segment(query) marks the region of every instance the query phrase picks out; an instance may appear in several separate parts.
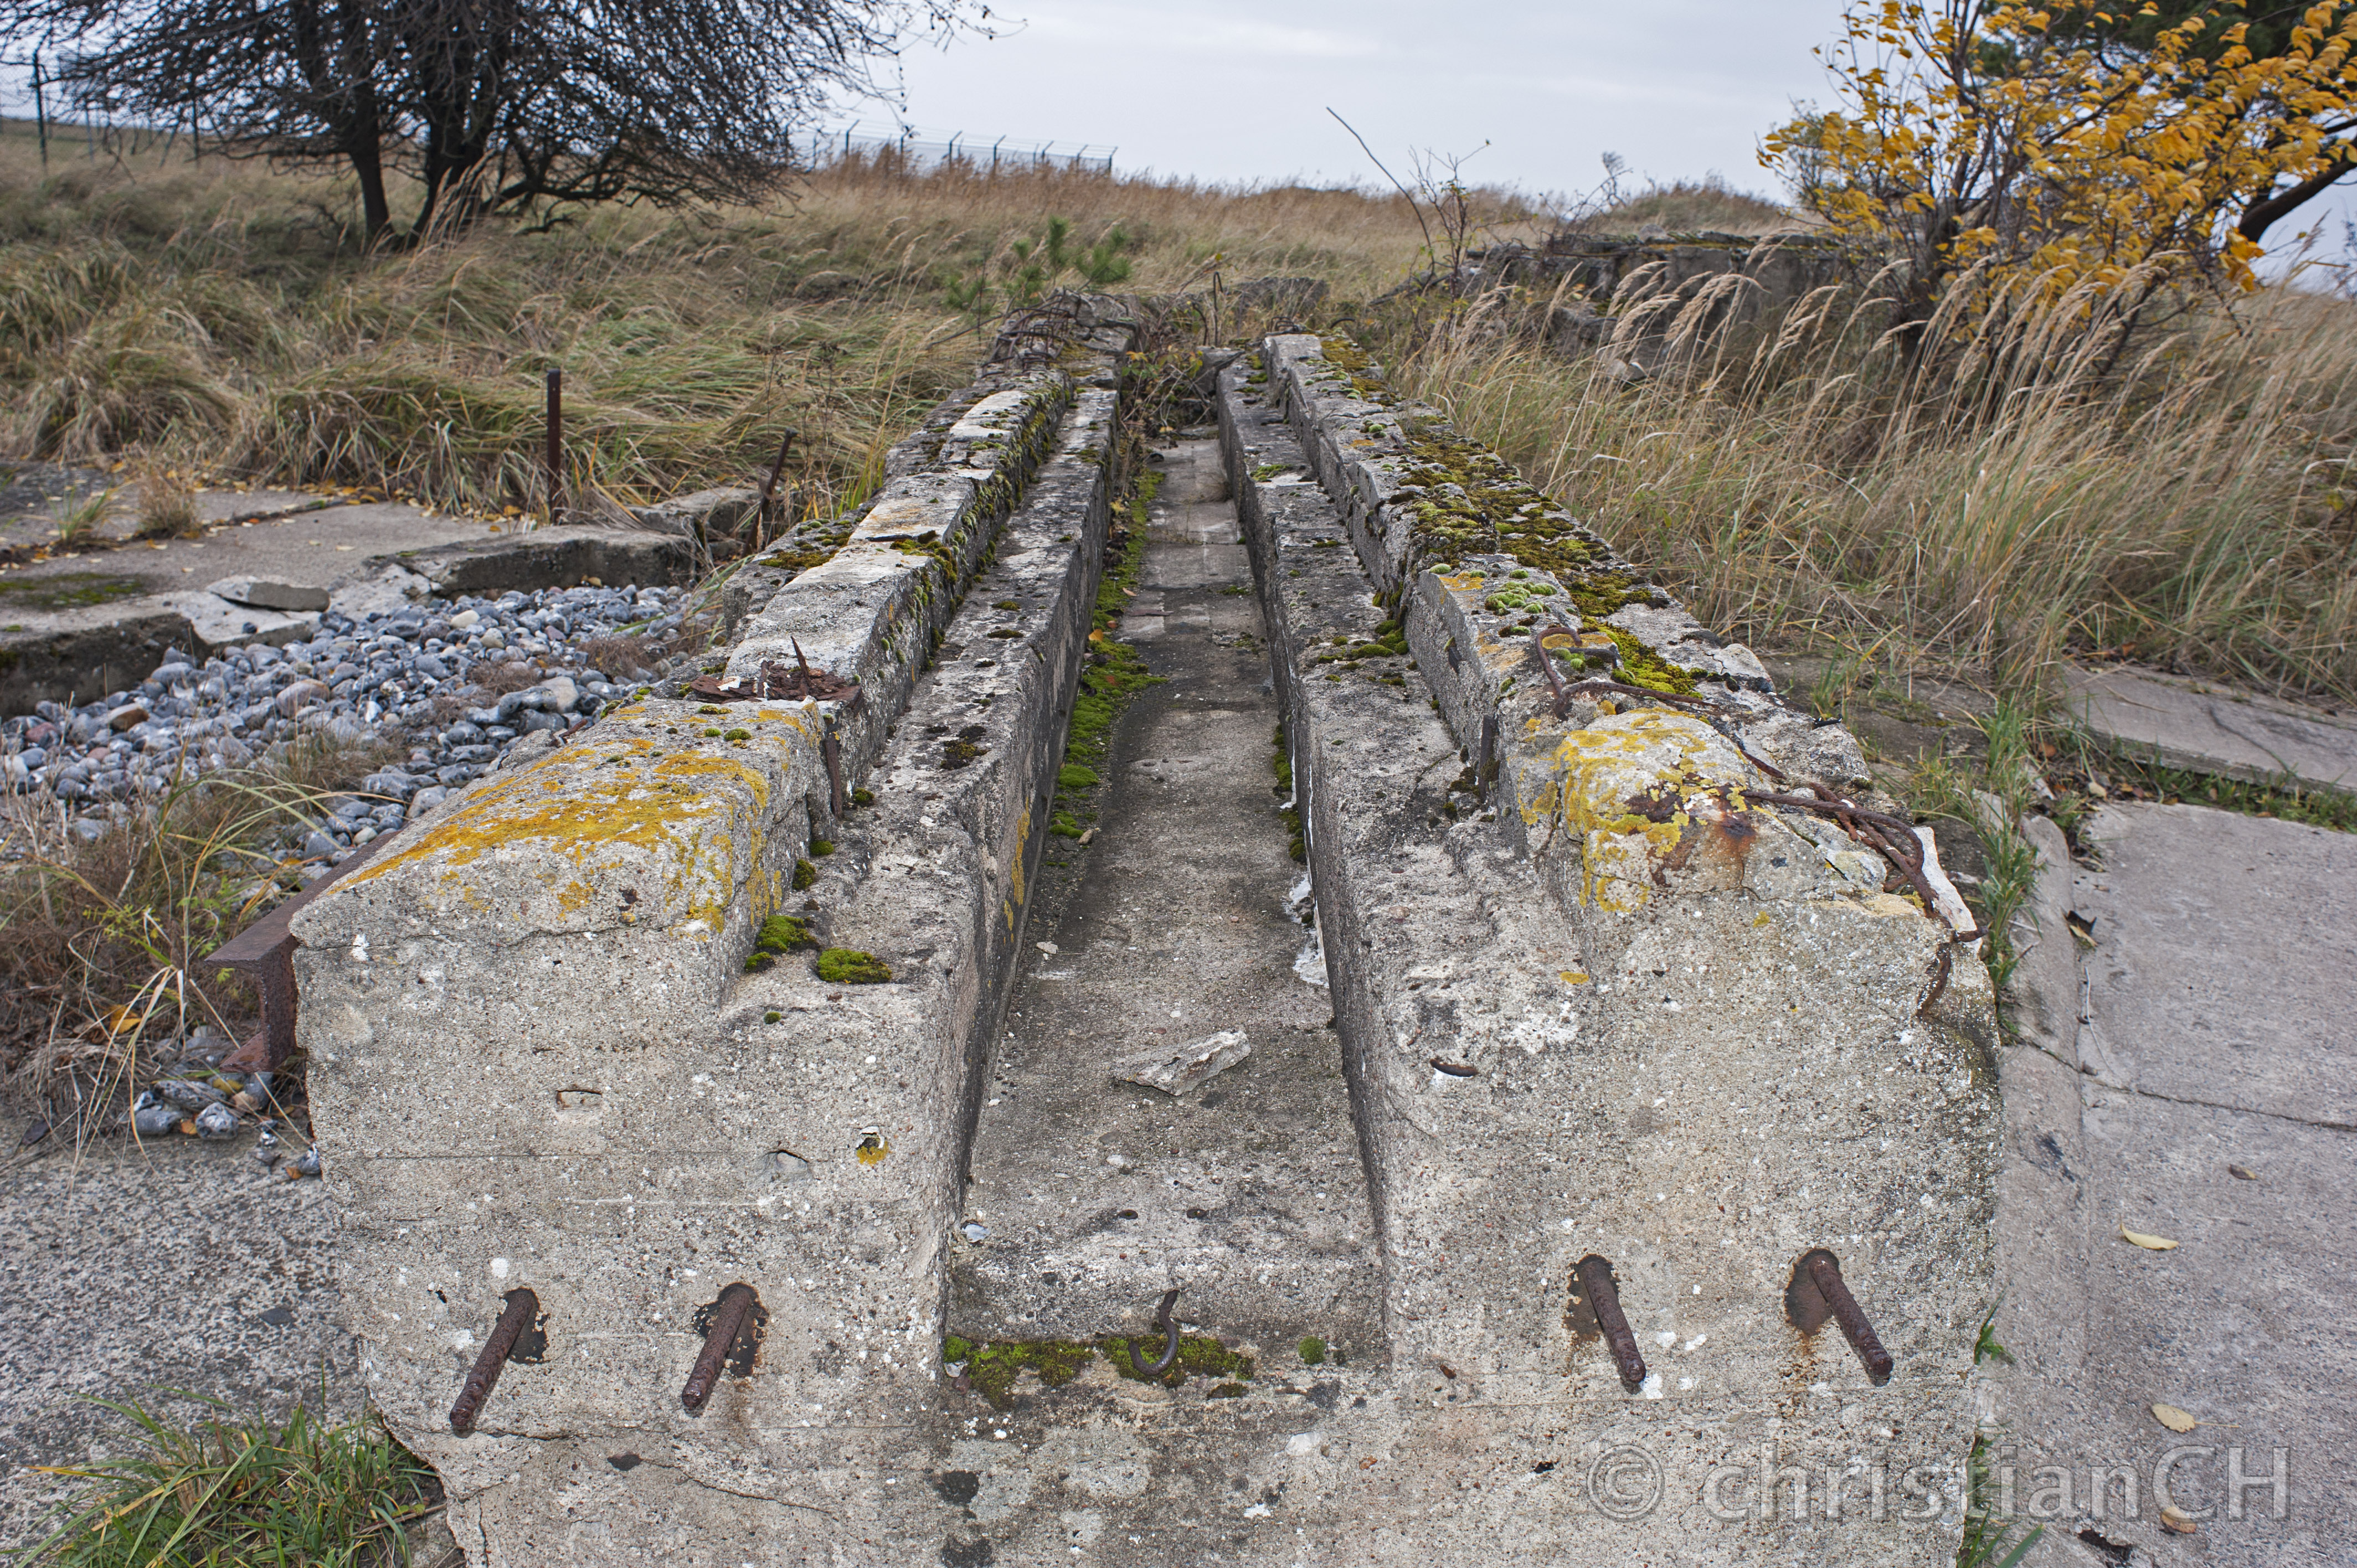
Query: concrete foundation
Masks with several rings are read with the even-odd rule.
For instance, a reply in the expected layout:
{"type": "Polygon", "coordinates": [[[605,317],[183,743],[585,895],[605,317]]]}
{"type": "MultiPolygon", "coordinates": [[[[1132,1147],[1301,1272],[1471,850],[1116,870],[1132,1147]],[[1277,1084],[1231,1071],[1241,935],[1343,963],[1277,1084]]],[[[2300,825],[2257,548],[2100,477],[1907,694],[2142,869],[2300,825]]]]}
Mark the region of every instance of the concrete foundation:
{"type": "Polygon", "coordinates": [[[1932,861],[1929,908],[1839,826],[1744,791],[1858,786],[1855,743],[1781,707],[1747,651],[1720,644],[1575,521],[1509,496],[1511,472],[1389,394],[1348,344],[1275,338],[1220,378],[1221,484],[1200,446],[1178,446],[1129,627],[1168,686],[1131,712],[1104,838],[1046,938],[1028,923],[1106,542],[1122,328],[1093,305],[1079,342],[1028,349],[900,451],[845,552],[742,607],[728,670],[751,700],[645,702],[479,785],[294,920],[317,1127],[345,1217],[344,1310],[387,1421],[441,1471],[474,1563],[1943,1563],[1959,1541],[1998,1142],[1987,988],[1932,861]],[[469,1436],[445,1415],[511,1290],[537,1293],[545,1353],[504,1364],[469,1436]],[[1110,1070],[1142,1047],[1241,1033],[1254,1051],[1169,1104],[1110,1070]],[[759,1325],[698,1413],[680,1402],[710,1312],[737,1283],[759,1292],[759,1325]],[[1889,1355],[1870,1369],[1795,1267],[1824,1249],[1889,1355]],[[1125,1357],[1174,1285],[1180,1377],[1137,1377],[1125,1357]],[[1318,944],[1295,971],[1294,874],[1272,802],[1296,813],[1318,944]],[[1484,466],[1473,510],[1454,511],[1433,454],[1484,466]],[[1623,682],[1558,695],[1537,660],[1623,682]],[[1293,797],[1272,793],[1267,746],[1280,719],[1293,797]]]}

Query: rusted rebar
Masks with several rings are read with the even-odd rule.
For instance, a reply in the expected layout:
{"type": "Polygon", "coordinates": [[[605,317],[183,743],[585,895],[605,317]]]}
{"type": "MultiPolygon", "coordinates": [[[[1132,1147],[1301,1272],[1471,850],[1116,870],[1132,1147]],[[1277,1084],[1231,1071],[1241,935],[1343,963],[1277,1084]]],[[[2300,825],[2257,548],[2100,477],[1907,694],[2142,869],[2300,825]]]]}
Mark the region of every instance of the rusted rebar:
{"type": "Polygon", "coordinates": [[[755,519],[755,549],[760,549],[770,515],[771,504],[775,489],[780,480],[791,445],[799,431],[790,427],[784,431],[775,461],[760,488],[755,519]]]}
{"type": "Polygon", "coordinates": [[[1800,1265],[1861,1359],[1870,1378],[1878,1385],[1889,1380],[1895,1364],[1843,1280],[1836,1257],[1829,1251],[1815,1248],[1803,1256],[1800,1265]]]}
{"type": "Polygon", "coordinates": [[[1180,1335],[1172,1318],[1172,1311],[1180,1292],[1175,1288],[1167,1292],[1161,1299],[1153,1325],[1163,1331],[1166,1338],[1165,1348],[1160,1358],[1149,1366],[1139,1358],[1135,1338],[1129,1339],[1126,1347],[1129,1361],[1134,1370],[1142,1377],[1154,1377],[1167,1371],[1177,1360],[1180,1347],[1180,1335]]]}
{"type": "Polygon", "coordinates": [[[1632,1388],[1643,1383],[1648,1371],[1634,1335],[1619,1303],[1610,1261],[1590,1252],[1575,1265],[1575,1277],[1583,1291],[1624,1383],[1632,1388]]]}
{"type": "Polygon", "coordinates": [[[465,1381],[460,1395],[448,1412],[453,1434],[463,1437],[471,1432],[481,1406],[496,1383],[521,1335],[539,1316],[537,1294],[526,1287],[505,1292],[503,1310],[465,1381]]]}
{"type": "Polygon", "coordinates": [[[714,1311],[705,1344],[689,1375],[682,1395],[683,1407],[691,1414],[699,1412],[708,1399],[749,1316],[759,1305],[757,1293],[750,1285],[739,1282],[724,1288],[714,1311]]]}

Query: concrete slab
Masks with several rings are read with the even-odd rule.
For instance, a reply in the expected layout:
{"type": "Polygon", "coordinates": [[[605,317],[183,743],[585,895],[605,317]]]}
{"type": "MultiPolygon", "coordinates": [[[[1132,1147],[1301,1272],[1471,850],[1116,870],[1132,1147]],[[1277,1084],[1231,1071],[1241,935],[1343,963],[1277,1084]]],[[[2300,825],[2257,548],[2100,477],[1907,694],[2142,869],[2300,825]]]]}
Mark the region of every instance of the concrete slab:
{"type": "Polygon", "coordinates": [[[2003,1049],[2008,1154],[1996,1232],[2007,1294],[1995,1329],[2014,1361],[1986,1367],[1992,1457],[2006,1512],[2048,1525],[2030,1563],[2119,1563],[2133,1550],[2152,1564],[2325,1564],[2348,1561],[2347,1522],[2357,1497],[2357,1406],[2330,1391],[2357,1386],[2351,1262],[2357,1246],[2347,1195],[2357,1188],[2357,1119],[2351,1116],[2349,975],[2357,970],[2357,904],[2343,892],[2357,841],[2321,830],[2194,807],[2107,807],[2082,837],[2102,855],[2070,876],[2069,906],[2093,922],[2079,1013],[2081,1071],[2029,1044],[2003,1049]],[[2183,1434],[2161,1424],[2153,1405],[2175,1406],[2200,1423],[2183,1434]],[[2126,1240],[2123,1230],[2177,1244],[2156,1251],[2126,1240]],[[2177,1508],[2190,1534],[2163,1523],[2162,1506],[2177,1508]]]}
{"type": "Polygon", "coordinates": [[[150,1141],[145,1148],[99,1143],[77,1156],[62,1148],[0,1176],[0,1552],[38,1541],[60,1481],[33,1467],[81,1463],[121,1440],[129,1423],[90,1400],[140,1400],[167,1419],[192,1423],[220,1413],[196,1399],[220,1399],[233,1420],[253,1412],[280,1418],[299,1400],[349,1416],[361,1406],[351,1339],[334,1323],[333,1203],[320,1182],[275,1180],[241,1153],[178,1140],[150,1141]]]}
{"type": "Polygon", "coordinates": [[[310,633],[317,611],[258,607],[210,592],[215,583],[262,582],[277,589],[260,596],[305,605],[325,594],[333,608],[354,617],[401,607],[429,593],[448,596],[572,586],[586,581],[662,585],[692,580],[699,568],[695,544],[674,532],[638,528],[565,527],[531,531],[436,515],[393,502],[331,506],[213,530],[197,539],[122,542],[0,567],[0,714],[22,713],[38,702],[118,690],[144,677],[171,645],[202,656],[223,647],[254,641],[284,642],[310,633]]]}
{"type": "Polygon", "coordinates": [[[2350,1015],[2357,978],[2357,839],[2329,830],[2190,806],[2104,809],[2081,835],[2101,858],[2075,881],[2075,909],[2093,923],[2097,947],[2086,962],[2088,1014],[2079,1042],[2082,1068],[2104,1084],[2143,1095],[2266,1114],[2325,1126],[2357,1130],[2357,1028],[2350,1015]]]}
{"type": "MultiPolygon", "coordinates": [[[[1173,613],[1182,597],[1243,606],[1246,626],[1259,628],[1254,603],[1206,585],[1158,592],[1168,632],[1147,645],[1149,666],[1167,681],[1135,696],[1116,736],[1094,841],[1060,874],[1075,885],[1053,918],[1028,929],[1056,950],[1029,953],[975,1133],[966,1210],[989,1234],[955,1249],[950,1329],[971,1339],[1086,1338],[1113,1331],[1142,1333],[1162,1291],[1181,1287],[1180,1320],[1285,1355],[1308,1335],[1362,1357],[1380,1353],[1379,1262],[1329,996],[1296,973],[1307,934],[1286,909],[1296,879],[1269,755],[1281,708],[1267,686],[1264,639],[1213,640],[1208,608],[1189,625],[1173,613]],[[1141,1048],[1196,1042],[1216,1031],[1243,1036],[1252,1054],[1180,1098],[1114,1079],[1141,1048]]],[[[1155,580],[1171,557],[1187,566],[1206,536],[1233,540],[1237,527],[1215,444],[1202,440],[1176,448],[1152,516],[1142,576],[1155,580]]]]}
{"type": "Polygon", "coordinates": [[[2238,692],[2212,683],[2117,667],[2097,671],[2072,670],[2064,701],[2065,711],[2105,745],[2161,766],[2255,781],[2291,777],[2304,786],[2357,794],[2357,718],[2238,692]]]}
{"type": "Polygon", "coordinates": [[[43,583],[94,571],[138,584],[134,592],[151,595],[200,588],[222,578],[251,577],[327,589],[372,558],[442,546],[521,536],[511,526],[439,515],[395,502],[343,505],[210,530],[202,538],[128,542],[114,549],[60,556],[12,569],[0,577],[0,602],[42,609],[43,583]]]}

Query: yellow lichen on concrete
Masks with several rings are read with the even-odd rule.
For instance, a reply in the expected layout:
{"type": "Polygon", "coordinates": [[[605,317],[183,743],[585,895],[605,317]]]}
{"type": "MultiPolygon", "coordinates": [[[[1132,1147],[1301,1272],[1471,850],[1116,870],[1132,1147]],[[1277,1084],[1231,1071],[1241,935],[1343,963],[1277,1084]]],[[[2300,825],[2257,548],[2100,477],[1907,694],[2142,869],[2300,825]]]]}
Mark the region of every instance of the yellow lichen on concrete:
{"type": "Polygon", "coordinates": [[[1615,912],[1631,913],[1648,903],[1659,866],[1676,854],[1695,820],[1693,811],[1712,787],[1745,781],[1742,759],[1706,724],[1683,714],[1650,710],[1606,716],[1583,728],[1565,732],[1549,763],[1555,784],[1530,793],[1525,820],[1534,824],[1560,813],[1562,822],[1581,840],[1583,859],[1581,900],[1615,912]]]}
{"type": "Polygon", "coordinates": [[[1021,811],[1018,820],[1015,850],[1011,859],[1010,882],[1014,904],[1021,905],[1025,898],[1025,884],[1024,863],[1031,821],[1031,811],[1027,804],[1021,811]]]}
{"type": "MultiPolygon", "coordinates": [[[[769,770],[746,757],[697,748],[664,749],[671,743],[642,734],[617,733],[608,739],[584,739],[493,781],[411,843],[353,874],[339,890],[356,888],[415,865],[436,871],[446,890],[481,910],[487,902],[464,870],[497,852],[533,849],[554,854],[582,876],[544,878],[561,916],[577,915],[595,899],[592,866],[619,848],[640,849],[663,866],[665,902],[686,916],[682,931],[706,940],[717,935],[741,881],[760,866],[761,825],[773,789],[769,770]],[[738,822],[746,824],[750,865],[739,867],[738,822]]],[[[793,714],[775,715],[806,738],[807,730],[793,714]]]]}

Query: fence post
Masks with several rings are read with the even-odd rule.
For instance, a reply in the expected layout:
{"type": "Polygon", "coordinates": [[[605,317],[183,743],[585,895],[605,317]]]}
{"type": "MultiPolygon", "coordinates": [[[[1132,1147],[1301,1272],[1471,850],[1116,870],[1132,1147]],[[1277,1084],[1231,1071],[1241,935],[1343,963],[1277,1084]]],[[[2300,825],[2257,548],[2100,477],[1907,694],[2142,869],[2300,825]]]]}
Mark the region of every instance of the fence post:
{"type": "Polygon", "coordinates": [[[546,439],[545,460],[548,493],[548,520],[551,525],[555,524],[562,498],[562,367],[552,366],[546,373],[546,439]]]}
{"type": "Polygon", "coordinates": [[[45,99],[45,86],[40,57],[37,51],[33,58],[33,86],[36,102],[38,134],[41,165],[45,172],[48,165],[48,135],[45,99]]]}

